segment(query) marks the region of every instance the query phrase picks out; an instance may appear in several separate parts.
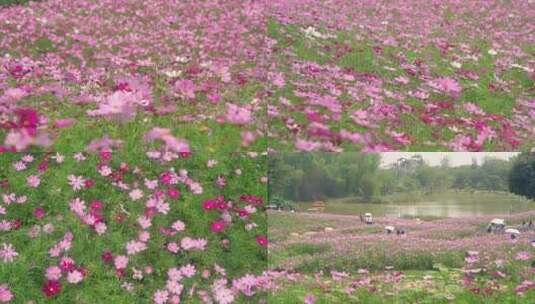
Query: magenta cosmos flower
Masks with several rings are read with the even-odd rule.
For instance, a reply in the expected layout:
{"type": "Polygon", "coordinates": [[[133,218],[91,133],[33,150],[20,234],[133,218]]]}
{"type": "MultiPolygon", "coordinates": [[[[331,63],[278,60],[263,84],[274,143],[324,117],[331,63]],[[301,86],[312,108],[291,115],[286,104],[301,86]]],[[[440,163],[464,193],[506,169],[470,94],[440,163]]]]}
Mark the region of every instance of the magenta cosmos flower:
{"type": "Polygon", "coordinates": [[[256,239],[257,243],[262,246],[265,247],[269,246],[268,245],[268,240],[266,236],[257,236],[256,239]]]}
{"type": "Polygon", "coordinates": [[[58,294],[61,290],[61,283],[58,281],[53,280],[49,280],[45,282],[42,288],[43,293],[49,298],[54,296],[58,294]]]}
{"type": "Polygon", "coordinates": [[[219,220],[214,222],[213,222],[211,226],[211,231],[215,233],[217,233],[221,232],[225,229],[226,225],[226,224],[223,220],[219,220]]]}

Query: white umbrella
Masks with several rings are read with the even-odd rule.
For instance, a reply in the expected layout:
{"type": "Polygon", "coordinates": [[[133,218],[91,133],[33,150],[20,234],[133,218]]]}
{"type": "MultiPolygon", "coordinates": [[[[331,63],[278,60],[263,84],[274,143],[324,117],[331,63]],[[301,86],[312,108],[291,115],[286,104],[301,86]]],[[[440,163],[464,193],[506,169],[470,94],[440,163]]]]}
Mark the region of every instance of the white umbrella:
{"type": "Polygon", "coordinates": [[[385,230],[388,232],[393,232],[395,229],[395,227],[393,226],[385,226],[385,230]]]}
{"type": "Polygon", "coordinates": [[[492,220],[491,223],[491,224],[500,225],[505,225],[505,221],[504,219],[500,219],[496,218],[492,220]]]}
{"type": "Polygon", "coordinates": [[[520,234],[520,231],[516,229],[510,228],[508,229],[507,230],[506,228],[505,233],[516,234],[520,234]]]}

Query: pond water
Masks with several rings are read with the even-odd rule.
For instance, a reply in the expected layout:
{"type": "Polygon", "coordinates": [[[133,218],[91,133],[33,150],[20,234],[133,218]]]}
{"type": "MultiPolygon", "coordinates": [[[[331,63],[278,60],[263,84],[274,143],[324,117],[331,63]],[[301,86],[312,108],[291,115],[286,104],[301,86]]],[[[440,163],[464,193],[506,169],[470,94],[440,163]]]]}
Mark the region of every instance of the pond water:
{"type": "MultiPolygon", "coordinates": [[[[370,212],[375,216],[380,217],[438,217],[442,218],[449,217],[465,217],[501,214],[506,215],[511,213],[515,213],[535,210],[535,202],[523,199],[519,197],[511,195],[497,195],[477,194],[470,195],[452,196],[441,198],[432,197],[429,200],[410,203],[380,203],[330,202],[327,200],[324,212],[328,213],[345,214],[358,214],[370,212]]],[[[299,203],[299,209],[305,211],[309,204],[299,203]]]]}

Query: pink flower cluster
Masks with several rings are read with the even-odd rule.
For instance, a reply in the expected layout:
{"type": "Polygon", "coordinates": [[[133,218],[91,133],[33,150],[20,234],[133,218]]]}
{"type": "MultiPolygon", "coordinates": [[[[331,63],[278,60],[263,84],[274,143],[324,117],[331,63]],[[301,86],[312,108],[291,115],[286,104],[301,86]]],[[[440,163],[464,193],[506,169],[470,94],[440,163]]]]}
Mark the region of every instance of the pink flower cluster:
{"type": "Polygon", "coordinates": [[[70,201],[69,207],[72,212],[85,224],[91,227],[100,235],[105,234],[107,227],[104,221],[104,217],[102,213],[103,203],[97,200],[91,203],[89,211],[87,211],[87,207],[84,201],[79,198],[76,198],[70,201]]]}
{"type": "MultiPolygon", "coordinates": [[[[83,281],[87,274],[87,270],[84,268],[76,264],[75,260],[65,255],[60,258],[58,265],[48,267],[45,272],[46,280],[42,287],[42,291],[48,298],[53,297],[60,293],[62,289],[61,279],[64,278],[70,284],[78,284],[83,281]]],[[[67,232],[62,239],[49,250],[50,257],[59,257],[62,252],[65,253],[71,249],[73,237],[72,232],[67,232]]]]}

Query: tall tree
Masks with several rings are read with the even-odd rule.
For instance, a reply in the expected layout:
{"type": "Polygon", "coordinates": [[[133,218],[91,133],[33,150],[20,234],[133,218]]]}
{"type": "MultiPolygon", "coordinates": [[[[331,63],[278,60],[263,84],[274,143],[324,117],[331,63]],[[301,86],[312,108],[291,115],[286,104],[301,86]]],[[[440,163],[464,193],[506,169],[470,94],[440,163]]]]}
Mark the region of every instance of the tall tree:
{"type": "Polygon", "coordinates": [[[535,199],[535,153],[521,153],[515,160],[509,176],[509,188],[511,192],[527,197],[531,199],[535,199]]]}

